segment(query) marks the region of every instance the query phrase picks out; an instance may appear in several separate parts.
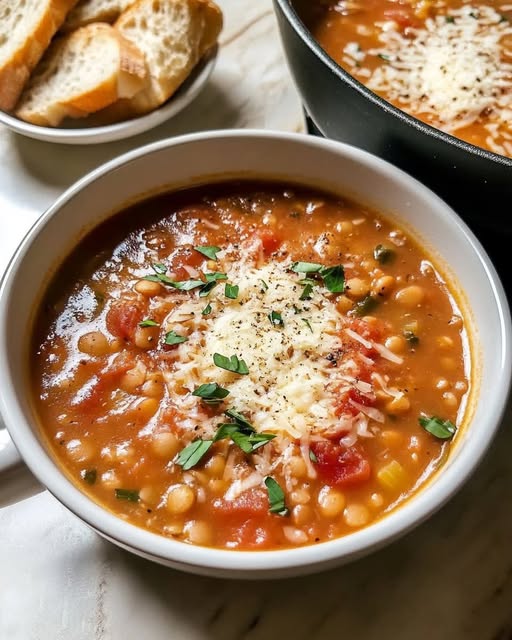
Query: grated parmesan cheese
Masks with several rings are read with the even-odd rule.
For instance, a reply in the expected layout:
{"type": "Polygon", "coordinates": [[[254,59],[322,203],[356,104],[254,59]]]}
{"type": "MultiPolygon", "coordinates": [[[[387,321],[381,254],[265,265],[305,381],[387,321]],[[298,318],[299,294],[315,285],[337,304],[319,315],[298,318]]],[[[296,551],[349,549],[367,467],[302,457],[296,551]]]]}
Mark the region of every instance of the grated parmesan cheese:
{"type": "MultiPolygon", "coordinates": [[[[512,35],[512,25],[491,7],[466,5],[447,13],[427,19],[423,28],[409,28],[406,35],[400,32],[396,23],[388,22],[381,29],[379,36],[382,46],[368,51],[369,55],[378,56],[387,62],[375,69],[364,83],[371,89],[382,94],[414,115],[427,115],[432,125],[449,132],[471,125],[484,113],[491,126],[506,127],[512,120],[512,65],[504,59],[511,53],[505,51],[504,38],[512,35]]],[[[500,131],[489,129],[491,139],[496,139],[500,131]]]]}

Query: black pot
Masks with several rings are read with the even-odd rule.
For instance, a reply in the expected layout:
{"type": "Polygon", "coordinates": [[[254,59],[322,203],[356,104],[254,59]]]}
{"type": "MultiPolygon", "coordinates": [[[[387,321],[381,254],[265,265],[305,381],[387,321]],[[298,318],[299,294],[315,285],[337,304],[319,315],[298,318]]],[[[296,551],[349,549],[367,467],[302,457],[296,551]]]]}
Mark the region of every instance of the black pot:
{"type": "Polygon", "coordinates": [[[512,233],[512,159],[476,147],[430,126],[394,107],[361,84],[331,58],[313,38],[295,11],[290,0],[273,0],[282,40],[290,69],[308,115],[322,135],[360,147],[400,167],[428,186],[446,201],[470,224],[474,222],[484,229],[512,233]]]}

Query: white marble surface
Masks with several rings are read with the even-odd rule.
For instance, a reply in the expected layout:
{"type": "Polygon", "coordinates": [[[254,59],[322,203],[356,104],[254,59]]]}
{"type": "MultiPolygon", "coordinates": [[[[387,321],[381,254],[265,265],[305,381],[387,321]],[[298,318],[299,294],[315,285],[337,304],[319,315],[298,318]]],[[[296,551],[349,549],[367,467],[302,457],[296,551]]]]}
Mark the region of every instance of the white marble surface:
{"type": "MultiPolygon", "coordinates": [[[[387,549],[343,568],[305,578],[259,583],[225,581],[182,574],[131,556],[99,538],[56,502],[47,492],[0,510],[0,640],[140,640],[233,640],[314,639],[411,640],[506,640],[512,639],[512,440],[510,411],[494,446],[469,484],[433,518],[387,549]]],[[[59,193],[85,172],[121,152],[156,139],[199,129],[231,127],[262,127],[298,131],[304,128],[301,108],[282,55],[270,0],[220,0],[226,19],[220,58],[210,83],[186,113],[152,131],[129,140],[96,147],[66,147],[24,139],[0,127],[0,270],[4,267],[25,230],[59,193]]]]}

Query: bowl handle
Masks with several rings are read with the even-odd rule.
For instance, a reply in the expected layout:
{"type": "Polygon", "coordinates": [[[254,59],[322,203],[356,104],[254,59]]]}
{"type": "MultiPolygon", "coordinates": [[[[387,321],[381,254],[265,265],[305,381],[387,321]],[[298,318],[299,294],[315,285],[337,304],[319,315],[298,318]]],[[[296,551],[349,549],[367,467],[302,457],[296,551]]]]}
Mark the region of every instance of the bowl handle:
{"type": "Polygon", "coordinates": [[[44,488],[35,478],[24,463],[0,418],[0,508],[29,497],[39,492],[43,491],[44,488]]]}

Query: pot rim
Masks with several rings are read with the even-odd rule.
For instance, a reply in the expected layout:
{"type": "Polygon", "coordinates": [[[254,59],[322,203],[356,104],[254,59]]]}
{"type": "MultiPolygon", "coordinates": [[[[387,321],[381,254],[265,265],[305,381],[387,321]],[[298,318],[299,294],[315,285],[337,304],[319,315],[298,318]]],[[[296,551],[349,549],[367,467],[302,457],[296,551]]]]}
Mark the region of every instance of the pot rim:
{"type": "MultiPolygon", "coordinates": [[[[293,0],[273,0],[280,8],[289,23],[301,38],[306,46],[313,52],[330,71],[368,100],[407,125],[423,133],[429,137],[456,148],[461,151],[498,165],[512,168],[512,158],[496,153],[460,139],[420,120],[393,105],[369,89],[341,66],[322,48],[309,31],[293,6],[293,0]]],[[[321,126],[315,122],[318,129],[325,135],[321,126]]]]}

